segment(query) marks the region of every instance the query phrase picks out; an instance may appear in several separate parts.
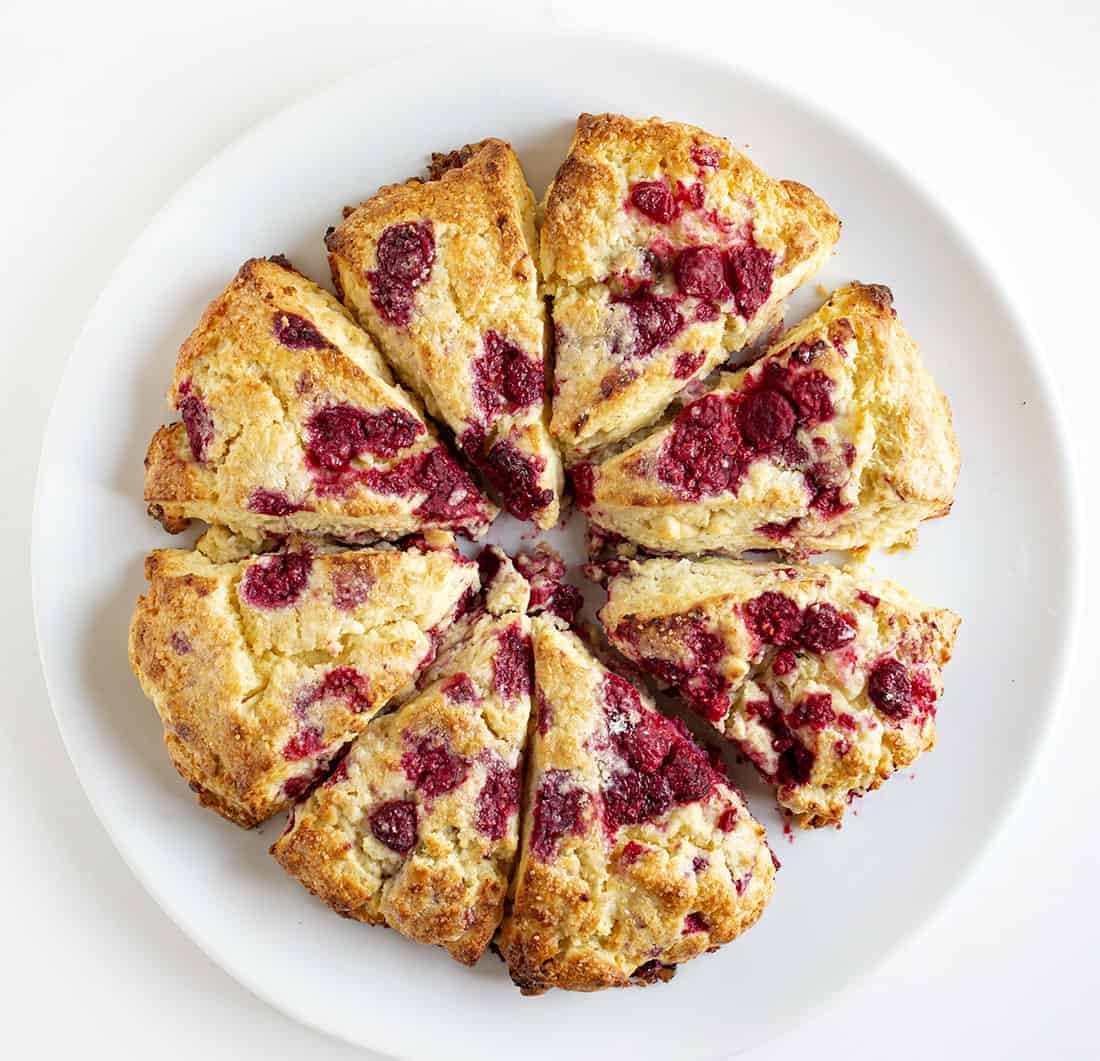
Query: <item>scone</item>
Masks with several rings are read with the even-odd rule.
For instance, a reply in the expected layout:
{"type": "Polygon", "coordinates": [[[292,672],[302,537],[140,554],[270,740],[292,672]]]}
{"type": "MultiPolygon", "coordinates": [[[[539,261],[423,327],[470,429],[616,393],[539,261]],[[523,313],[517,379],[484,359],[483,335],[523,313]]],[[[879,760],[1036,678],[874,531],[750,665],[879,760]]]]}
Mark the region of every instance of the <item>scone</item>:
{"type": "Polygon", "coordinates": [[[147,594],[139,598],[130,629],[130,664],[164,723],[166,744],[176,768],[198,794],[199,801],[240,826],[255,826],[303,794],[324,772],[343,747],[433,658],[437,640],[470,600],[478,584],[477,564],[463,559],[454,547],[358,550],[316,554],[300,542],[296,548],[236,562],[215,563],[197,551],[157,550],[146,559],[147,594]]]}
{"type": "Polygon", "coordinates": [[[563,478],[560,461],[547,431],[545,308],[537,287],[534,200],[511,146],[492,138],[435,158],[428,179],[387,186],[354,210],[326,237],[334,281],[344,300],[374,337],[402,380],[423,398],[430,413],[451,428],[464,452],[482,472],[510,514],[546,529],[556,524],[563,478]]]}
{"type": "Polygon", "coordinates": [[[791,566],[710,558],[702,560],[657,559],[631,564],[608,582],[609,598],[600,615],[612,643],[639,667],[679,693],[688,705],[741,751],[777,789],[777,800],[806,827],[839,823],[851,799],[873,789],[934,745],[936,705],[943,689],[942,670],[951,657],[960,619],[947,609],[927,607],[897,585],[823,565],[791,566]]]}
{"type": "Polygon", "coordinates": [[[586,991],[669,979],[676,966],[732,940],[756,921],[772,894],[775,865],[761,826],[751,817],[742,799],[678,722],[667,720],[633,684],[596,661],[578,637],[546,615],[533,619],[536,691],[519,861],[498,943],[514,981],[528,995],[554,987],[586,991]]]}
{"type": "Polygon", "coordinates": [[[522,760],[531,700],[531,656],[525,585],[500,553],[500,566],[486,589],[485,601],[452,629],[460,637],[426,674],[428,682],[404,707],[375,721],[357,738],[332,775],[293,811],[288,831],[270,849],[281,866],[340,914],[369,923],[389,925],[415,941],[442,946],[457,960],[472,965],[481,957],[499,924],[517,846],[522,760]]]}
{"type": "Polygon", "coordinates": [[[582,591],[565,580],[566,566],[558,553],[545,542],[539,542],[533,550],[522,552],[516,556],[516,566],[530,586],[530,610],[532,615],[544,612],[557,616],[568,624],[575,623],[584,602],[582,591]]]}
{"type": "Polygon", "coordinates": [[[897,318],[888,288],[854,283],[841,289],[750,367],[723,375],[711,391],[682,407],[673,420],[597,466],[582,465],[573,473],[578,497],[594,529],[661,554],[778,549],[794,555],[835,549],[894,548],[913,544],[919,522],[949,512],[959,471],[959,453],[948,403],[922,362],[916,345],[897,318]]]}
{"type": "Polygon", "coordinates": [[[608,114],[579,117],[571,148],[546,195],[541,236],[541,263],[545,292],[553,297],[556,361],[552,430],[570,464],[600,447],[622,439],[659,417],[674,396],[781,321],[783,299],[822,268],[839,236],[840,222],[823,201],[800,183],[773,180],[725,140],[694,127],[652,118],[640,121],[608,114]]]}
{"type": "Polygon", "coordinates": [[[156,431],[146,457],[145,497],[151,512],[170,531],[182,530],[192,518],[225,526],[256,541],[272,534],[294,532],[324,534],[361,544],[436,528],[481,536],[497,512],[429,428],[413,399],[396,385],[369,338],[331,295],[278,259],[254,259],[245,263],[223,294],[213,301],[180,351],[169,399],[182,420],[156,431]]]}

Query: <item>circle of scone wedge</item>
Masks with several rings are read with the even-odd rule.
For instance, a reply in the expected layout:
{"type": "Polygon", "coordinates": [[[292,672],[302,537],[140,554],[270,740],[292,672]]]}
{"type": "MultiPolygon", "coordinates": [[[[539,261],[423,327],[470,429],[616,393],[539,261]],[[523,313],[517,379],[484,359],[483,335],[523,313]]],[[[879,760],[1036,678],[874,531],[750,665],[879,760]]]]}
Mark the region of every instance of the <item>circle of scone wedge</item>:
{"type": "Polygon", "coordinates": [[[195,548],[152,551],[129,632],[130,665],[159,715],[171,761],[205,807],[246,829],[289,809],[289,823],[270,851],[286,872],[338,914],[438,947],[467,966],[494,950],[523,994],[655,984],[755,925],[770,900],[779,864],[718,752],[731,747],[773,788],[781,811],[805,828],[840,824],[847,806],[934,746],[936,717],[960,618],[859,567],[810,562],[815,552],[913,548],[919,522],[950,512],[960,465],[950,411],[883,284],[846,283],[798,325],[783,327],[784,302],[831,258],[841,219],[806,185],[770,177],[725,139],[677,121],[585,114],[540,205],[510,145],[492,137],[433,156],[425,176],[386,186],[345,213],[324,236],[336,298],[280,255],[247,260],[181,346],[168,398],[178,418],[155,433],[145,457],[145,504],[168,533],[206,524],[195,548]],[[580,620],[585,596],[545,541],[513,557],[491,544],[469,560],[455,538],[482,539],[501,510],[541,531],[557,526],[571,496],[588,529],[588,577],[607,592],[595,626],[580,620]],[[704,744],[675,712],[696,715],[704,744]]]}

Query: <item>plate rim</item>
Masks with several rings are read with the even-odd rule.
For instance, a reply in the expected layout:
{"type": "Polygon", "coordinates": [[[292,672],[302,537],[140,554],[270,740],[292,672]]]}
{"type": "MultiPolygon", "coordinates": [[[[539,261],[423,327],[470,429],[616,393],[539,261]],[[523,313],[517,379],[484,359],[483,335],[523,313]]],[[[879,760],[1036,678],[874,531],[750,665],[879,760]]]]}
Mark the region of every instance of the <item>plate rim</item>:
{"type": "MultiPolygon", "coordinates": [[[[906,925],[884,951],[864,967],[856,968],[800,1008],[798,1022],[807,1022],[854,991],[911,943],[919,931],[939,920],[949,905],[967,888],[1004,834],[1049,757],[1053,734],[1064,715],[1071,666],[1077,652],[1083,599],[1080,576],[1083,564],[1080,478],[1061,398],[1043,348],[1028,317],[1013,303],[1002,271],[984,251],[949,201],[937,199],[899,160],[842,113],[778,81],[766,73],[713,54],[700,55],[681,43],[662,43],[601,32],[555,31],[469,34],[451,42],[452,59],[468,61],[507,42],[507,47],[563,46],[590,47],[595,44],[637,58],[689,60],[716,75],[733,76],[756,84],[788,105],[801,109],[818,124],[852,140],[925,209],[937,216],[985,277],[1009,327],[1019,335],[1023,354],[1037,382],[1039,403],[1049,424],[1066,514],[1067,553],[1062,559],[1066,589],[1062,639],[1051,672],[1054,676],[1034,742],[1023,760],[1016,788],[1005,796],[1001,813],[979,838],[952,886],[934,899],[924,916],[906,925]]],[[[45,471],[57,443],[58,400],[73,373],[77,355],[120,275],[179,202],[199,188],[213,171],[279,126],[292,124],[296,116],[419,55],[430,54],[431,44],[397,51],[285,104],[250,124],[191,173],[148,218],[110,271],[64,361],[45,422],[35,479],[29,545],[32,614],[38,658],[49,703],[68,759],[84,794],[120,858],[157,906],[198,950],[255,997],[287,1017],[327,1037],[403,1061],[421,1060],[384,1039],[382,1045],[351,1038],[322,1025],[298,1005],[293,990],[279,991],[277,978],[260,985],[218,939],[187,922],[119,837],[81,769],[50,680],[49,651],[41,629],[41,504],[45,471]]],[[[778,1038],[784,1029],[772,1027],[754,1045],[778,1038]]],[[[732,1057],[741,1049],[713,1056],[732,1057]]]]}

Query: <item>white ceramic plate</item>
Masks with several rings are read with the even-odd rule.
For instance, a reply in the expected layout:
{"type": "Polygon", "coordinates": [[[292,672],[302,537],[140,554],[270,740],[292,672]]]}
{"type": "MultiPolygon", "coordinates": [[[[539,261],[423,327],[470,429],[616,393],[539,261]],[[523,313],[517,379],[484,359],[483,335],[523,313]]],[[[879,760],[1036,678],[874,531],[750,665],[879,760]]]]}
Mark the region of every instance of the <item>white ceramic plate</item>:
{"type": "MultiPolygon", "coordinates": [[[[125,859],[158,902],[211,957],[272,1005],[337,1036],[405,1059],[479,1059],[502,1043],[527,1057],[720,1057],[749,1047],[874,967],[956,888],[1019,792],[1056,704],[1072,624],[1076,537],[1065,450],[1038,357],[987,267],[941,210],[863,139],[799,101],[729,69],[688,57],[609,42],[564,41],[433,56],[383,65],[277,116],[209,164],[154,220],[108,284],[69,363],[52,413],[41,463],[33,558],[38,633],[51,696],[70,753],[91,800],[125,859]],[[966,618],[941,709],[937,750],[854,809],[845,827],[786,840],[763,787],[745,784],[784,864],[773,905],[746,938],[682,968],[672,983],[652,989],[523,999],[491,954],[472,972],[393,933],[337,919],[281,872],[266,854],[282,820],[246,834],[197,807],[162,750],[160,725],[126,666],[126,630],[146,550],[170,543],[142,509],[142,455],[151,432],[169,417],[163,399],[180,341],[244,258],[283,251],[313,277],[327,278],[321,235],[344,205],[421,169],[427,154],[493,134],[512,140],[539,195],[563,156],[575,116],[582,110],[662,114],[729,135],[772,173],[805,181],[823,196],[845,221],[839,253],[821,280],[830,287],[851,279],[886,283],[954,408],[965,466],[953,515],[924,529],[916,552],[878,560],[877,569],[966,618]]],[[[819,300],[803,291],[788,319],[819,300]]],[[[581,559],[573,533],[570,560],[581,559]]]]}

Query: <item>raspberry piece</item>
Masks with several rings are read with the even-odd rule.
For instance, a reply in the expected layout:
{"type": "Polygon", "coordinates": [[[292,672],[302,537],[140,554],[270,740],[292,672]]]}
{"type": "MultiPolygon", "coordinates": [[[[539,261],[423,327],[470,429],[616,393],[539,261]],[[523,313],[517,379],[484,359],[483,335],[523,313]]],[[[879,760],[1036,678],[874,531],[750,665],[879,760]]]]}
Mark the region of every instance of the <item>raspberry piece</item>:
{"type": "Polygon", "coordinates": [[[475,825],[478,830],[491,839],[499,841],[505,836],[509,821],[518,808],[520,789],[520,771],[508,768],[498,755],[490,753],[491,757],[486,765],[487,774],[485,783],[477,798],[475,825]]]}
{"type": "Polygon", "coordinates": [[[296,314],[284,311],[277,311],[274,316],[272,330],[277,341],[291,349],[299,350],[306,349],[328,349],[333,345],[324,337],[310,321],[296,314]]]}
{"type": "Polygon", "coordinates": [[[400,855],[408,855],[416,845],[417,837],[417,814],[415,805],[409,801],[399,800],[392,800],[379,805],[371,814],[369,820],[371,832],[378,841],[400,855]]]}
{"type": "Polygon", "coordinates": [[[800,522],[800,517],[795,517],[787,521],[780,523],[766,523],[754,528],[754,531],[774,541],[782,541],[789,537],[792,532],[800,522]]]}
{"type": "Polygon", "coordinates": [[[325,407],[312,415],[307,425],[308,453],[315,463],[331,471],[340,471],[347,467],[351,460],[364,452],[383,458],[392,458],[401,450],[409,447],[424,430],[423,425],[407,411],[394,408],[371,412],[346,404],[325,407]]]}
{"type": "Polygon", "coordinates": [[[794,652],[789,649],[783,648],[776,655],[772,665],[773,673],[778,676],[783,676],[794,670],[797,665],[797,658],[794,652]]]}
{"type": "Polygon", "coordinates": [[[807,726],[812,729],[820,730],[836,719],[835,713],[832,708],[832,695],[827,692],[809,693],[793,710],[790,715],[791,724],[797,727],[807,726]]]}
{"type": "Polygon", "coordinates": [[[474,686],[468,675],[464,673],[458,673],[446,679],[441,688],[445,697],[453,703],[471,703],[477,701],[478,697],[474,686]]]}
{"type": "Polygon", "coordinates": [[[798,634],[802,621],[802,614],[797,604],[785,595],[774,591],[767,591],[748,603],[745,608],[747,624],[752,632],[764,643],[782,646],[792,643],[798,634]]]}
{"type": "Polygon", "coordinates": [[[368,274],[372,302],[385,320],[400,327],[406,326],[411,318],[415,289],[429,277],[435,256],[435,246],[432,225],[427,221],[404,223],[388,227],[380,237],[377,248],[378,268],[368,274]]]}
{"type": "Polygon", "coordinates": [[[811,778],[815,757],[814,752],[790,737],[790,744],[781,752],[777,777],[778,782],[782,785],[799,785],[808,783],[811,778]]]}
{"type": "Polygon", "coordinates": [[[400,327],[407,326],[411,319],[414,297],[414,288],[379,272],[369,273],[371,301],[382,317],[390,323],[400,327]]]}
{"type": "Polygon", "coordinates": [[[287,741],[282,750],[283,757],[289,761],[299,761],[305,758],[315,756],[324,749],[323,733],[320,729],[313,727],[308,727],[299,731],[287,741]]]}
{"type": "Polygon", "coordinates": [[[282,792],[285,797],[292,800],[297,800],[312,790],[313,784],[313,777],[306,775],[302,775],[287,779],[282,786],[282,792]]]}
{"type": "Polygon", "coordinates": [[[634,340],[631,355],[636,358],[648,357],[656,349],[668,343],[682,329],[684,322],[674,299],[654,295],[643,291],[626,300],[616,300],[625,302],[630,313],[633,326],[634,340]]]}
{"type": "Polygon", "coordinates": [[[685,407],[677,416],[671,434],[662,448],[656,467],[656,477],[685,499],[696,501],[704,496],[737,490],[745,472],[746,462],[741,446],[741,437],[728,401],[719,395],[707,395],[685,407]]]}
{"type": "Polygon", "coordinates": [[[541,689],[536,688],[536,720],[538,732],[542,735],[547,733],[553,721],[553,708],[545,696],[541,689]]]}
{"type": "Polygon", "coordinates": [[[434,263],[435,245],[431,222],[404,222],[388,227],[382,234],[377,245],[378,270],[393,278],[413,286],[426,280],[434,263]]]}
{"type": "Polygon", "coordinates": [[[800,422],[807,427],[829,420],[835,415],[830,393],[834,385],[833,380],[823,372],[815,369],[798,375],[788,386],[788,393],[798,410],[800,422]]]}
{"type": "Polygon", "coordinates": [[[695,182],[687,186],[678,181],[676,186],[675,199],[678,204],[684,204],[693,209],[701,209],[705,201],[705,187],[702,182],[695,182]]]}
{"type": "Polygon", "coordinates": [[[428,797],[434,797],[452,791],[464,781],[470,764],[463,758],[451,752],[443,743],[429,736],[422,739],[402,755],[401,765],[407,779],[428,797]]]}
{"type": "Polygon", "coordinates": [[[643,718],[640,697],[636,689],[622,677],[613,673],[604,675],[601,691],[609,734],[618,751],[634,769],[649,773],[659,770],[669,749],[673,738],[669,728],[647,718],[643,718]]]}
{"type": "Polygon", "coordinates": [[[332,597],[334,606],[343,611],[352,611],[360,606],[369,596],[374,580],[368,570],[362,567],[349,565],[336,568],[332,575],[332,597]]]}
{"type": "Polygon", "coordinates": [[[570,772],[561,768],[547,771],[536,794],[530,846],[534,855],[543,861],[548,861],[556,852],[558,842],[563,836],[579,832],[583,824],[584,811],[587,804],[587,795],[583,790],[572,786],[570,772]]]}
{"type": "Polygon", "coordinates": [[[796,423],[795,411],[789,400],[776,390],[766,388],[749,394],[737,408],[737,422],[743,439],[756,450],[767,450],[773,448],[793,435],[796,423]]]}
{"type": "Polygon", "coordinates": [[[594,501],[594,471],[592,465],[588,463],[581,463],[572,468],[570,474],[576,504],[583,509],[591,506],[594,501]]]}
{"type": "Polygon", "coordinates": [[[513,414],[520,409],[536,404],[542,399],[544,387],[544,369],[542,363],[526,355],[521,349],[504,339],[495,331],[488,331],[483,338],[484,351],[472,364],[474,401],[490,421],[502,413],[513,414]]]}
{"type": "Polygon", "coordinates": [[[806,608],[798,635],[799,642],[807,649],[818,653],[832,651],[852,641],[856,635],[856,630],[848,621],[833,605],[824,602],[810,605],[806,608]]]}
{"type": "Polygon", "coordinates": [[[688,702],[688,706],[697,714],[709,721],[717,722],[724,718],[729,708],[728,694],[728,682],[714,671],[703,668],[683,677],[679,686],[679,692],[688,702]]]}
{"type": "Polygon", "coordinates": [[[698,370],[705,360],[705,354],[701,352],[689,352],[685,351],[677,355],[673,368],[673,377],[677,379],[688,379],[698,370]]]}
{"type": "Polygon", "coordinates": [[[681,291],[686,295],[706,300],[722,300],[728,297],[730,293],[726,283],[724,261],[721,253],[717,248],[710,246],[688,248],[679,254],[675,266],[676,279],[681,291]]]}
{"type": "Polygon", "coordinates": [[[344,700],[353,712],[359,713],[371,706],[371,700],[368,679],[364,674],[352,667],[339,667],[327,672],[315,695],[315,700],[332,698],[344,700]]]}
{"type": "Polygon", "coordinates": [[[736,827],[738,816],[738,812],[736,808],[730,807],[723,810],[717,821],[718,828],[723,832],[727,833],[733,831],[736,827]]]}
{"type": "Polygon", "coordinates": [[[552,549],[541,544],[533,552],[520,554],[515,558],[516,567],[530,585],[530,600],[528,609],[530,613],[544,612],[558,616],[571,625],[576,621],[577,614],[583,605],[583,596],[578,588],[563,581],[566,571],[565,565],[552,549]]]}
{"type": "Polygon", "coordinates": [[[204,462],[206,458],[206,451],[214,436],[213,422],[207,405],[198,395],[190,394],[180,400],[177,407],[185,427],[191,449],[196,461],[204,462]]]}
{"type": "Polygon", "coordinates": [[[682,935],[687,935],[695,933],[708,931],[709,926],[701,914],[697,913],[690,913],[685,918],[682,931],[682,935]]]}
{"type": "Polygon", "coordinates": [[[878,661],[873,667],[868,684],[868,695],[873,704],[883,713],[892,718],[899,720],[909,717],[912,707],[912,684],[907,668],[899,661],[892,658],[885,658],[878,661]]]}
{"type": "Polygon", "coordinates": [[[721,157],[717,148],[707,145],[697,145],[692,148],[691,155],[693,162],[698,166],[702,168],[716,168],[720,165],[721,157]]]}
{"type": "Polygon", "coordinates": [[[774,256],[768,251],[753,244],[747,244],[728,251],[728,282],[736,300],[739,312],[747,321],[766,302],[771,292],[775,261],[774,256]]]}
{"type": "Polygon", "coordinates": [[[624,825],[637,824],[661,816],[673,806],[673,798],[667,780],[660,774],[645,775],[631,771],[616,775],[604,790],[605,816],[608,830],[613,832],[624,825]]]}
{"type": "Polygon", "coordinates": [[[293,504],[284,492],[275,490],[257,489],[252,492],[247,502],[247,508],[254,513],[280,517],[304,510],[304,506],[293,504]]]}
{"type": "Polygon", "coordinates": [[[514,624],[498,635],[499,650],[493,660],[493,688],[508,703],[514,703],[521,694],[526,694],[530,692],[532,681],[532,658],[530,640],[521,634],[518,624],[514,624]]]}
{"type": "Polygon", "coordinates": [[[503,502],[506,509],[519,520],[528,520],[537,512],[551,504],[554,496],[552,489],[539,487],[539,476],[546,465],[542,458],[525,456],[506,438],[496,443],[479,465],[503,502]]]}
{"type": "Polygon", "coordinates": [[[275,609],[289,606],[302,595],[308,582],[312,565],[312,556],[305,552],[292,552],[264,558],[250,565],[242,577],[239,590],[241,598],[250,605],[258,608],[275,609]]]}
{"type": "Polygon", "coordinates": [[[700,800],[710,791],[714,780],[714,774],[704,752],[688,740],[684,738],[673,748],[663,768],[663,775],[675,800],[682,803],[700,800]]]}
{"type": "Polygon", "coordinates": [[[379,493],[409,497],[419,494],[426,495],[416,509],[417,514],[428,518],[459,519],[481,514],[482,506],[478,491],[467,473],[439,446],[425,453],[417,454],[402,461],[388,470],[368,469],[367,482],[371,489],[379,493]]]}
{"type": "Polygon", "coordinates": [[[674,217],[676,212],[673,194],[668,185],[662,181],[645,181],[634,184],[630,192],[630,201],[634,207],[651,219],[659,223],[669,223],[674,217]]]}

